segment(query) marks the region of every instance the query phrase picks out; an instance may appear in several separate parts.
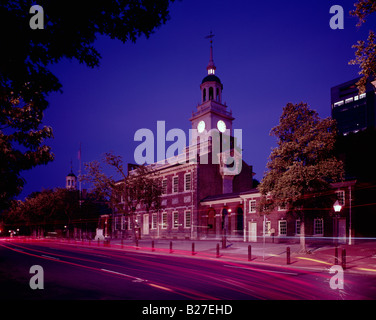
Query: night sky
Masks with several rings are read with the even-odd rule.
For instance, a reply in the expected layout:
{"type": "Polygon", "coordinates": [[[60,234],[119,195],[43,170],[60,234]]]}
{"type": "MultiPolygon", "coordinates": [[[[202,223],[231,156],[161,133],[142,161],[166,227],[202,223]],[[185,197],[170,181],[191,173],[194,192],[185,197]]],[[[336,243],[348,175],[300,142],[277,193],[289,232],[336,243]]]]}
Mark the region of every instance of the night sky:
{"type": "Polygon", "coordinates": [[[366,39],[369,29],[375,27],[375,16],[360,28],[355,27],[358,20],[348,14],[356,0],[316,1],[288,0],[283,1],[215,0],[184,0],[173,3],[170,8],[170,20],[147,39],[141,36],[136,43],[125,43],[100,36],[95,44],[102,56],[99,68],[91,69],[74,61],[64,60],[50,67],[63,85],[63,93],[54,93],[49,96],[50,107],[45,111],[44,124],[53,127],[54,138],[47,141],[55,155],[55,160],[47,165],[37,167],[22,174],[27,183],[19,199],[43,188],[65,187],[65,176],[70,172],[71,159],[74,173],[78,175],[79,162],[76,155],[82,143],[82,161],[87,162],[100,159],[103,153],[110,151],[122,156],[125,162],[134,163],[134,149],[141,143],[133,141],[134,133],[141,128],[147,128],[156,133],[157,120],[166,120],[166,130],[179,127],[187,133],[190,126],[189,118],[200,101],[200,83],[207,74],[206,67],[209,60],[209,40],[204,38],[212,30],[215,35],[213,44],[216,73],[224,85],[223,100],[232,111],[235,118],[232,128],[243,129],[243,159],[252,166],[257,179],[261,181],[272,146],[276,146],[276,138],[268,136],[271,128],[277,125],[284,106],[288,103],[307,102],[322,118],[330,116],[330,87],[358,77],[358,66],[347,65],[356,50],[350,47],[361,39],[366,39]],[[331,5],[341,5],[345,13],[344,30],[332,30],[328,24],[332,16],[329,12],[331,5]]]}

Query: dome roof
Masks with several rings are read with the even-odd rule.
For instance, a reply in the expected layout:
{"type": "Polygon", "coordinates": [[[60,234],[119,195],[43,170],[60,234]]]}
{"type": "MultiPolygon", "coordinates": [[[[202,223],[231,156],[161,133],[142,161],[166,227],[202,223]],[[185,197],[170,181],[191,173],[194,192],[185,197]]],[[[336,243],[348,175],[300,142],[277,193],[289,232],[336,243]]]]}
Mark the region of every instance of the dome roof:
{"type": "Polygon", "coordinates": [[[72,172],[71,172],[66,176],[69,177],[76,177],[76,175],[72,172]]]}
{"type": "Polygon", "coordinates": [[[221,82],[219,78],[215,75],[213,74],[211,74],[207,76],[202,80],[202,84],[206,82],[208,82],[213,81],[221,84],[221,82]]]}

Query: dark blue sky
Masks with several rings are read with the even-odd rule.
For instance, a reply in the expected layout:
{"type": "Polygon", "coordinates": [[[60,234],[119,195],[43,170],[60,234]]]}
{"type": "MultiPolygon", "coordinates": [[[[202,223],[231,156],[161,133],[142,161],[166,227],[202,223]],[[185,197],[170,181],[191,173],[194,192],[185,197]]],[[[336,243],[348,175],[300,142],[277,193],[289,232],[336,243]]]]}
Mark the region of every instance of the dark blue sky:
{"type": "Polygon", "coordinates": [[[283,107],[288,103],[306,102],[323,117],[330,117],[330,87],[357,77],[358,66],[348,66],[348,61],[354,57],[354,50],[350,47],[360,39],[366,39],[369,29],[376,27],[374,17],[359,29],[355,26],[357,20],[349,15],[355,0],[317,1],[287,0],[283,1],[215,0],[184,0],[172,4],[170,12],[171,19],[147,39],[143,37],[136,42],[123,44],[119,41],[103,37],[98,39],[95,44],[102,56],[100,68],[92,69],[71,61],[63,61],[50,67],[63,84],[63,93],[52,94],[49,98],[50,106],[45,113],[44,124],[53,126],[54,138],[48,141],[56,157],[54,162],[34,169],[23,174],[27,182],[20,199],[43,188],[64,187],[65,177],[70,171],[70,161],[73,160],[73,171],[78,174],[77,152],[81,141],[83,162],[98,160],[104,152],[111,151],[122,156],[125,162],[134,162],[133,153],[139,142],[133,142],[134,133],[141,128],[147,128],[155,132],[158,119],[166,121],[166,129],[179,128],[188,133],[190,126],[189,118],[200,100],[200,82],[207,74],[206,68],[209,58],[209,43],[205,36],[212,30],[215,35],[213,46],[216,71],[224,86],[223,97],[234,117],[233,128],[243,129],[243,159],[254,167],[257,179],[261,181],[271,149],[277,141],[269,135],[270,129],[278,123],[283,107]],[[332,5],[342,5],[345,13],[344,30],[332,30],[328,23],[332,16],[328,11],[332,5]]]}

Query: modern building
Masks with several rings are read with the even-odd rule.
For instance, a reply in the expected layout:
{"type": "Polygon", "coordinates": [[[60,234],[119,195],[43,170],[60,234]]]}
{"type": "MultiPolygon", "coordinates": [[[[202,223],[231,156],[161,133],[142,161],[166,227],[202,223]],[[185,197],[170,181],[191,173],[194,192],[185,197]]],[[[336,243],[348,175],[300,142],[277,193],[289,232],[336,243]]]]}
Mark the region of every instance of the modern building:
{"type": "Polygon", "coordinates": [[[368,128],[376,128],[376,108],[375,89],[376,81],[368,81],[366,85],[366,91],[360,95],[356,84],[360,78],[356,78],[331,88],[331,110],[332,118],[337,121],[337,127],[340,134],[345,135],[362,131],[368,128]]]}

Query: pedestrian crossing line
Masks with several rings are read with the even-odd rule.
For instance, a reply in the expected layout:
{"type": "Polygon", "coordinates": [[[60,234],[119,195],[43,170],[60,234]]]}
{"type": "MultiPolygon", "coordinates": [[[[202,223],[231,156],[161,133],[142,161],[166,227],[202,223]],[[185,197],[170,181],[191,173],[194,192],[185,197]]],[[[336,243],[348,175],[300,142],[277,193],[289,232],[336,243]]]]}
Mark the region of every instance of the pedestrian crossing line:
{"type": "Polygon", "coordinates": [[[334,264],[323,261],[315,259],[304,257],[296,257],[294,258],[305,260],[311,261],[323,264],[329,265],[333,265],[334,264]]]}

